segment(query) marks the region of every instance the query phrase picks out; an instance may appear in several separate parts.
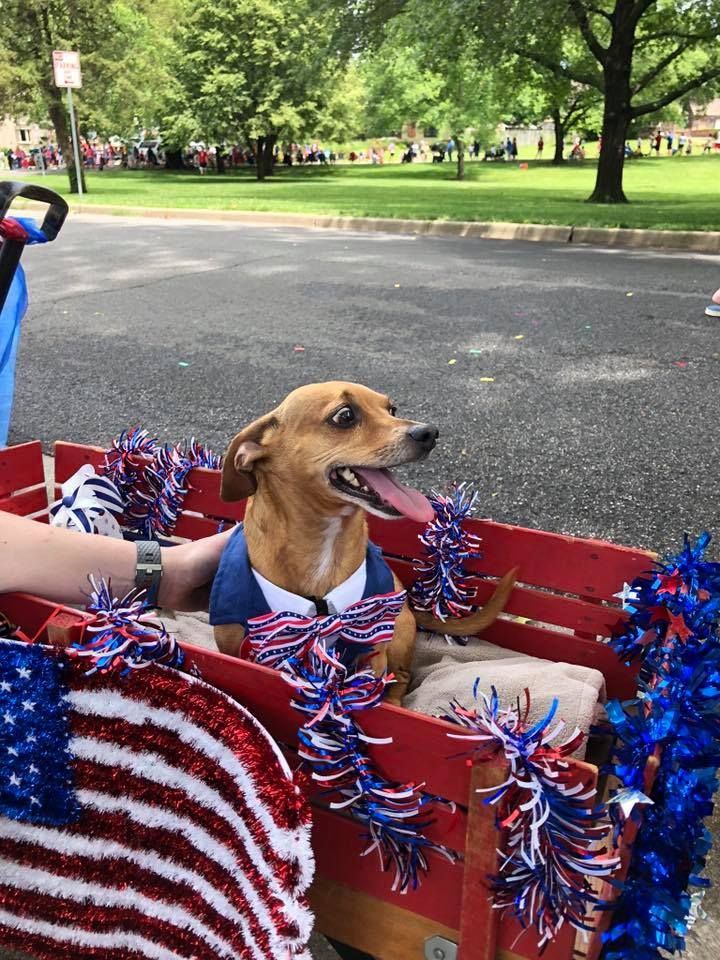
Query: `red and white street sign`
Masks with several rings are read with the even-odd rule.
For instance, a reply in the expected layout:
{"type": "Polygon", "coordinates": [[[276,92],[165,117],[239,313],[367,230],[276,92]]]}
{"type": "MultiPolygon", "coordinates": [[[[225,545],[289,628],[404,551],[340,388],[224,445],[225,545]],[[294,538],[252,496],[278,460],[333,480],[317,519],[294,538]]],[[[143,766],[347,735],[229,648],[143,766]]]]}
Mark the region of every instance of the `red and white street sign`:
{"type": "Polygon", "coordinates": [[[80,88],[82,84],[79,52],[75,51],[65,51],[55,50],[53,53],[53,65],[55,85],[59,87],[80,88]]]}

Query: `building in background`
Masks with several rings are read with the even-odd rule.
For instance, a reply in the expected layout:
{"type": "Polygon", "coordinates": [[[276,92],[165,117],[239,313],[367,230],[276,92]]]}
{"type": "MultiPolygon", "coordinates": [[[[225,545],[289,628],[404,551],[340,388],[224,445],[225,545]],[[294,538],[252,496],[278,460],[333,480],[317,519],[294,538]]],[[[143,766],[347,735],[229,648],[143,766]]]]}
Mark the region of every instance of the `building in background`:
{"type": "Polygon", "coordinates": [[[26,118],[14,118],[6,116],[0,118],[0,149],[20,149],[27,151],[34,147],[38,147],[51,143],[55,143],[55,130],[51,127],[29,122],[26,118]]]}

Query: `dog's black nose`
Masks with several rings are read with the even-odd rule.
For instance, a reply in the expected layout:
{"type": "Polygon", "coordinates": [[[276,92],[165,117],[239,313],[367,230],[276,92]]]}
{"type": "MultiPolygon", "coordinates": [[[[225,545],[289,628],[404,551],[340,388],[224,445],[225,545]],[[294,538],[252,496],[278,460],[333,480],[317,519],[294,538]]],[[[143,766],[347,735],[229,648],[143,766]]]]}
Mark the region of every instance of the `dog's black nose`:
{"type": "Polygon", "coordinates": [[[423,448],[424,450],[429,451],[433,449],[439,435],[439,430],[434,424],[416,424],[408,429],[408,436],[423,448]]]}

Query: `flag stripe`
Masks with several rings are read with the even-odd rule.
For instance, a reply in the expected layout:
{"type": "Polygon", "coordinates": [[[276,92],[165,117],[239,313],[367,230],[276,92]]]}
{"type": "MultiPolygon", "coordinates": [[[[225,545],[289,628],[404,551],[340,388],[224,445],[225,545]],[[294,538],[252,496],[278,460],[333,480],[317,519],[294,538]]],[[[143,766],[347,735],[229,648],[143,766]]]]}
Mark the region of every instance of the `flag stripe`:
{"type": "MultiPolygon", "coordinates": [[[[0,894],[4,907],[16,917],[30,919],[40,918],[61,927],[72,923],[77,930],[83,929],[90,933],[99,933],[121,929],[150,939],[188,960],[209,956],[219,960],[236,960],[240,957],[257,960],[255,953],[246,946],[243,955],[214,949],[201,937],[192,931],[144,913],[141,904],[135,909],[115,904],[105,907],[70,898],[49,896],[45,890],[40,893],[17,889],[0,884],[0,894]]],[[[84,957],[84,953],[72,955],[84,957]]]]}
{"type": "Polygon", "coordinates": [[[214,812],[237,830],[256,867],[277,895],[283,896],[283,888],[243,820],[238,817],[233,807],[222,798],[216,790],[177,767],[165,762],[159,754],[146,751],[138,753],[122,745],[107,743],[88,737],[71,737],[70,748],[75,757],[95,764],[125,771],[168,789],[178,790],[207,810],[214,812]]]}
{"type": "Polygon", "coordinates": [[[79,836],[64,837],[60,832],[38,828],[39,836],[6,838],[3,853],[20,865],[37,864],[39,849],[43,868],[56,874],[97,883],[105,882],[108,877],[123,875],[123,882],[143,891],[144,896],[172,903],[178,901],[237,949],[242,949],[243,939],[239,932],[259,943],[265,956],[270,954],[268,936],[273,937],[274,926],[266,915],[265,932],[261,931],[250,910],[240,911],[219,891],[201,877],[175,862],[151,853],[143,853],[106,840],[92,840],[79,836]]]}
{"type": "Polygon", "coordinates": [[[67,925],[57,925],[51,922],[22,916],[0,909],[0,930],[8,931],[2,934],[2,942],[15,949],[27,951],[26,935],[32,935],[32,948],[34,960],[66,960],[69,946],[82,948],[82,957],[92,957],[98,960],[117,960],[117,949],[123,949],[123,960],[128,960],[132,957],[142,957],[151,960],[187,960],[186,955],[174,952],[138,934],[119,928],[106,932],[94,932],[67,925]]]}
{"type": "MultiPolygon", "coordinates": [[[[196,820],[182,816],[165,808],[131,799],[124,795],[118,796],[80,789],[77,796],[83,806],[102,813],[101,822],[112,821],[114,816],[121,815],[132,822],[131,834],[141,841],[143,827],[163,832],[157,844],[161,849],[165,841],[164,832],[170,837],[182,835],[188,844],[204,854],[211,863],[218,865],[230,875],[232,882],[240,885],[243,874],[242,866],[230,850],[234,836],[228,831],[228,844],[217,841],[211,833],[196,824],[196,820]]],[[[282,904],[284,915],[304,934],[308,935],[312,926],[312,918],[306,908],[293,899],[287,897],[282,904]]],[[[223,875],[222,882],[227,884],[227,878],[223,875]]],[[[268,893],[266,898],[275,903],[268,893]]],[[[221,840],[223,835],[215,831],[221,840]]]]}
{"type": "MultiPolygon", "coordinates": [[[[112,790],[123,807],[126,797],[147,806],[158,806],[158,797],[162,797],[164,806],[169,807],[192,824],[201,822],[221,843],[225,843],[236,859],[238,869],[243,872],[249,881],[258,887],[266,902],[272,903],[283,897],[272,889],[268,880],[258,871],[240,839],[227,822],[212,811],[188,798],[184,792],[167,788],[162,789],[155,784],[148,784],[143,779],[130,774],[125,775],[121,783],[113,783],[102,770],[90,763],[77,766],[79,793],[89,790],[95,793],[108,793],[112,790]]],[[[278,883],[285,881],[291,884],[296,874],[295,864],[281,864],[274,879],[278,883]]]]}
{"type": "MultiPolygon", "coordinates": [[[[267,835],[258,822],[244,797],[239,792],[235,781],[199,752],[188,754],[189,764],[188,771],[193,782],[212,783],[213,789],[227,807],[234,811],[235,817],[240,817],[255,845],[262,853],[262,861],[268,863],[270,871],[265,877],[275,876],[278,871],[287,872],[289,859],[295,868],[296,882],[306,886],[312,874],[312,852],[306,837],[306,831],[294,831],[289,838],[298,834],[298,849],[284,858],[269,847],[267,835]],[[308,859],[301,859],[303,852],[308,859]]],[[[148,726],[132,731],[133,741],[133,752],[146,753],[163,760],[174,769],[178,756],[177,738],[164,730],[148,726]]],[[[82,717],[74,721],[73,728],[76,735],[101,743],[117,744],[127,742],[131,728],[121,720],[107,720],[99,730],[96,723],[91,717],[82,717]]],[[[257,865],[257,858],[248,850],[248,861],[257,865]]],[[[175,789],[181,790],[187,795],[182,786],[174,785],[175,789]]],[[[225,833],[229,830],[226,817],[225,833]]]]}
{"type": "MultiPolygon", "coordinates": [[[[246,800],[254,818],[259,820],[273,849],[280,855],[297,856],[296,844],[284,830],[279,829],[277,821],[258,793],[246,762],[241,761],[236,754],[205,729],[207,722],[207,704],[197,704],[192,697],[184,701],[182,713],[162,705],[151,705],[113,691],[72,690],[68,698],[73,709],[79,714],[112,719],[121,719],[139,727],[148,724],[174,733],[180,741],[214,761],[232,777],[246,800]]],[[[252,744],[244,744],[243,756],[259,762],[262,751],[252,748],[252,744]]],[[[232,703],[231,708],[235,715],[238,710],[245,714],[254,736],[259,726],[238,704],[232,703]]],[[[285,828],[301,826],[298,816],[292,817],[292,809],[283,812],[287,820],[285,828]]],[[[273,747],[289,780],[291,772],[286,760],[274,743],[273,747]]],[[[177,697],[174,693],[171,703],[177,705],[177,697]]],[[[163,701],[161,695],[152,699],[163,701]]]]}
{"type": "MultiPolygon", "coordinates": [[[[209,945],[222,956],[233,958],[235,953],[227,942],[193,915],[192,908],[188,911],[178,903],[169,904],[147,896],[139,890],[129,886],[115,887],[55,874],[41,868],[22,865],[5,858],[0,858],[0,882],[4,886],[31,893],[41,894],[44,900],[51,898],[85,904],[93,904],[98,909],[90,911],[95,918],[106,910],[108,921],[113,923],[117,911],[127,911],[137,916],[137,922],[146,927],[151,917],[152,922],[176,929],[185,929],[204,946],[209,945]]],[[[266,960],[255,944],[251,943],[252,954],[259,960],[266,960]]]]}

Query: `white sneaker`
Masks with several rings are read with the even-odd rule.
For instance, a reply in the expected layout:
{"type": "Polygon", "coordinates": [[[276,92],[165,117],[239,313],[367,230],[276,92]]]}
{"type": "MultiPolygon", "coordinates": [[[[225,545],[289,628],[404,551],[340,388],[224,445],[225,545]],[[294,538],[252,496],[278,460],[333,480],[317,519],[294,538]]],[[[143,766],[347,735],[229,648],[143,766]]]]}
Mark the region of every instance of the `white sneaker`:
{"type": "Polygon", "coordinates": [[[720,304],[712,303],[705,308],[705,315],[711,317],[720,318],[720,304]]]}

